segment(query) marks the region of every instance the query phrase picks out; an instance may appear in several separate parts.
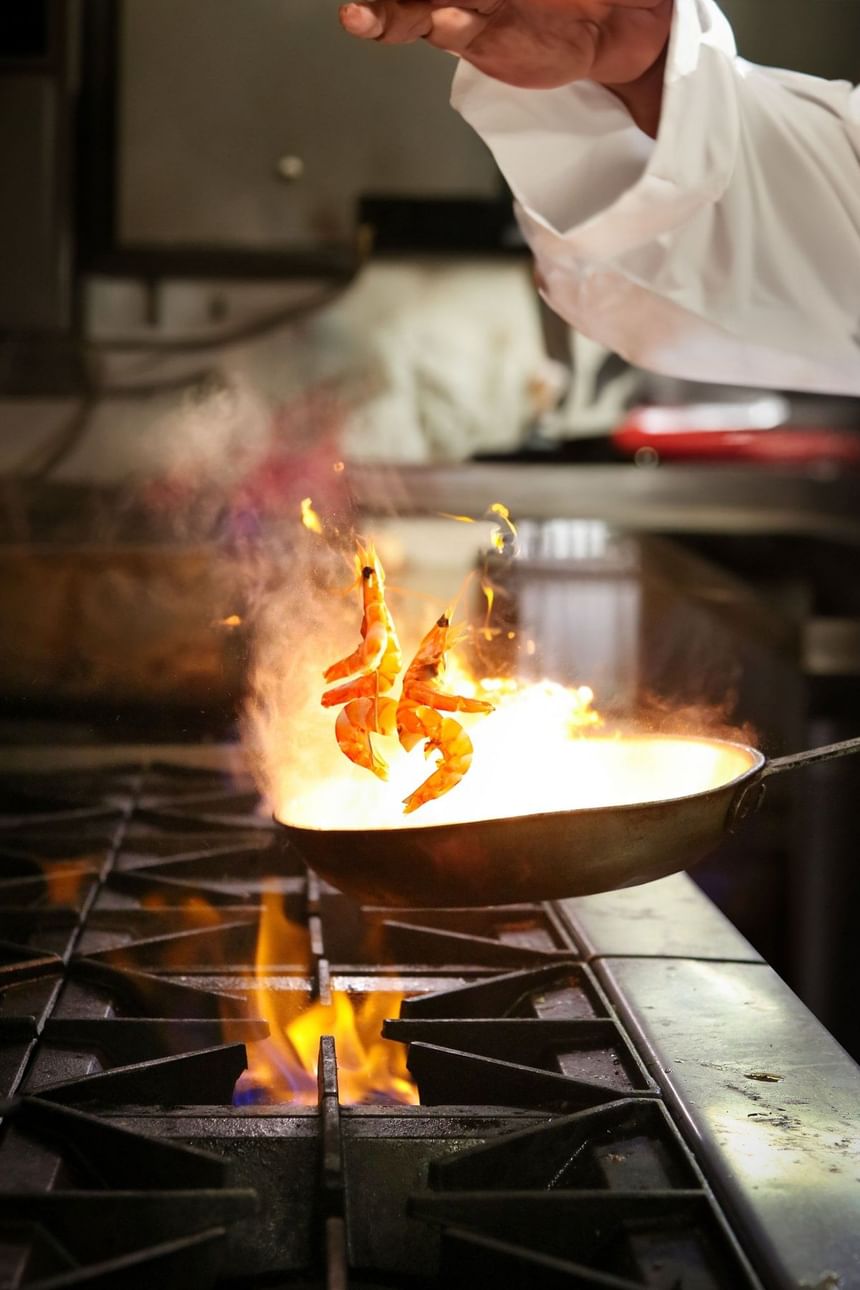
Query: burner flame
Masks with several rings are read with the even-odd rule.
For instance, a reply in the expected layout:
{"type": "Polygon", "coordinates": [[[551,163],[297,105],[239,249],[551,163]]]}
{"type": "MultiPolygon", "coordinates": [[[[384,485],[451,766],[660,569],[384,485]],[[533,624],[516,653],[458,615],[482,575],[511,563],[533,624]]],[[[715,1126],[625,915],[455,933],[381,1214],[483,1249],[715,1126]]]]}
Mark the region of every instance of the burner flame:
{"type": "Polygon", "coordinates": [[[74,907],[82,897],[86,881],[93,880],[96,872],[96,858],[81,856],[57,861],[45,862],[42,867],[46,903],[50,906],[59,907],[74,907]]]}
{"type": "Polygon", "coordinates": [[[342,1103],[418,1103],[418,1094],[408,1075],[404,1046],[380,1038],[383,1020],[398,1014],[402,992],[382,989],[357,996],[343,991],[332,991],[331,1000],[297,1008],[295,992],[272,988],[271,977],[284,974],[285,965],[299,965],[306,971],[310,968],[307,932],[285,916],[281,892],[265,892],[255,962],[255,985],[249,1001],[250,1012],[269,1023],[269,1038],[247,1045],[249,1065],[237,1083],[233,1098],[236,1105],[255,1103],[317,1105],[317,1062],[321,1035],[333,1035],[336,1046],[340,1095],[342,1103]]]}

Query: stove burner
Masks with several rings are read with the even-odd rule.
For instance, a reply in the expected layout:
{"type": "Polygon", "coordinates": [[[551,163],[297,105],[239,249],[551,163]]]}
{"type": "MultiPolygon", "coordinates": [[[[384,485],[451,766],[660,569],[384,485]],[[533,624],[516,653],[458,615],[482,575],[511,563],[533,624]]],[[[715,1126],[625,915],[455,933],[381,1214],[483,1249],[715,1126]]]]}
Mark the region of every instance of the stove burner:
{"type": "Polygon", "coordinates": [[[256,1199],[252,1189],[227,1186],[228,1165],[216,1156],[131,1132],[108,1121],[37,1098],[24,1098],[6,1107],[0,1157],[0,1263],[5,1285],[40,1287],[146,1283],[146,1276],[168,1277],[177,1285],[188,1276],[192,1285],[213,1284],[227,1228],[252,1213],[256,1199]]]}
{"type": "Polygon", "coordinates": [[[306,872],[300,858],[274,845],[249,781],[217,772],[157,765],[8,778],[0,791],[0,1096],[7,1097],[0,1136],[0,1265],[6,1285],[37,1290],[89,1285],[232,1286],[400,1286],[551,1285],[739,1290],[759,1285],[608,998],[580,954],[569,924],[553,905],[473,910],[362,910],[306,872]],[[335,1040],[321,1036],[317,1105],[231,1103],[249,1046],[266,1042],[267,1022],[254,1013],[257,928],[264,892],[272,892],[300,934],[289,944],[289,960],[266,968],[266,985],[288,1013],[342,991],[355,997],[393,989],[405,995],[400,1016],[384,1023],[385,1041],[404,1045],[422,1105],[341,1105],[335,1040]]]}

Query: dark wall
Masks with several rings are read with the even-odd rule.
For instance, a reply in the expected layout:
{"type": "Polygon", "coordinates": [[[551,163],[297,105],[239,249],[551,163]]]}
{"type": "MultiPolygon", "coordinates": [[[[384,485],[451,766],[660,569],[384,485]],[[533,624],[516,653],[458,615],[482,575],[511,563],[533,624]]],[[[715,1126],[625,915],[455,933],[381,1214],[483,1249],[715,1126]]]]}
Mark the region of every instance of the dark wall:
{"type": "Polygon", "coordinates": [[[720,0],[721,6],[733,24],[740,53],[752,61],[778,67],[785,67],[831,78],[860,82],[860,4],[855,0],[720,0]]]}

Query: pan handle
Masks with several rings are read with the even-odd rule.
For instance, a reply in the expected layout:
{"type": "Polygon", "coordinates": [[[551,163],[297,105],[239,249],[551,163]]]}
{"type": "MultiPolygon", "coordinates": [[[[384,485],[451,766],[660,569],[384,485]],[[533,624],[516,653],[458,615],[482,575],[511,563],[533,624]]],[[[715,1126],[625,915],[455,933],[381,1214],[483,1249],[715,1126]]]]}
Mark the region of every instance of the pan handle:
{"type": "Polygon", "coordinates": [[[778,758],[766,763],[762,773],[763,778],[822,762],[860,752],[860,736],[828,745],[778,758]]]}

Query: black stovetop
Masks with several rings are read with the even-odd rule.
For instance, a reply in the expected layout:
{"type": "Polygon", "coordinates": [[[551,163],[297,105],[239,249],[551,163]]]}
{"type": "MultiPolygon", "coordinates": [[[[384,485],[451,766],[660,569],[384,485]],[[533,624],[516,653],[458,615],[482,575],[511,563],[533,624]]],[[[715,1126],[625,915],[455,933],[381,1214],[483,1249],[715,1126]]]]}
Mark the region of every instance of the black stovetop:
{"type": "MultiPolygon", "coordinates": [[[[727,1197],[718,1163],[711,1178],[708,1151],[694,1153],[696,1125],[639,1030],[627,995],[616,986],[619,959],[594,945],[600,928],[567,902],[465,910],[392,910],[358,907],[308,873],[299,855],[277,843],[248,778],[225,770],[130,756],[123,765],[4,776],[0,803],[0,1097],[6,1098],[0,1143],[0,1269],[3,1285],[40,1290],[64,1286],[324,1286],[557,1285],[707,1290],[790,1284],[768,1252],[767,1234],[727,1197]],[[399,1101],[373,1080],[357,1104],[338,1090],[351,1063],[351,1038],[326,1036],[333,1001],[347,997],[358,1005],[380,993],[405,996],[398,1014],[384,1021],[382,1043],[405,1053],[419,1105],[399,1101]],[[321,1003],[316,1099],[300,1104],[268,1090],[256,1075],[275,1028],[321,1003]],[[254,977],[260,909],[272,903],[292,934],[254,977]]],[[[656,952],[651,965],[676,959],[656,952]]]]}

